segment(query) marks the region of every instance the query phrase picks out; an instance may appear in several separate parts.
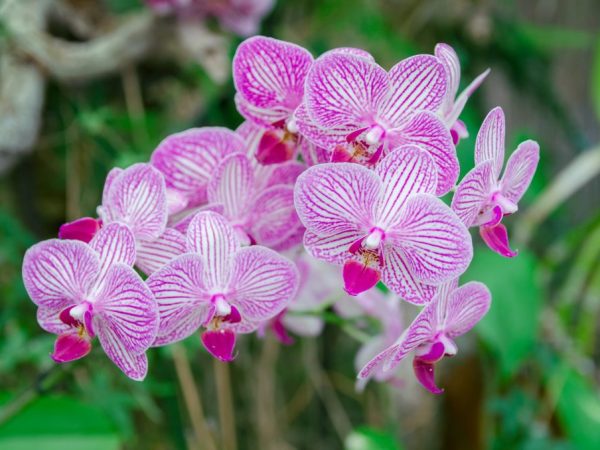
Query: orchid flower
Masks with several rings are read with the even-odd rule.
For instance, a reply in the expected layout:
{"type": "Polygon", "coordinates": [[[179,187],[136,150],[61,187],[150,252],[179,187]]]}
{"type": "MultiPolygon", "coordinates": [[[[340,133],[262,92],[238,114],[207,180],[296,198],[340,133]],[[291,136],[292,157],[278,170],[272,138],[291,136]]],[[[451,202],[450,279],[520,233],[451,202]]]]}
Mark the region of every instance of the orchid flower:
{"type": "Polygon", "coordinates": [[[167,188],[168,198],[175,199],[171,202],[180,205],[170,209],[170,213],[175,213],[185,208],[191,208],[205,204],[207,200],[206,193],[207,186],[218,163],[225,157],[231,154],[244,152],[246,147],[244,141],[235,133],[227,128],[219,127],[206,127],[202,128],[195,128],[171,135],[164,139],[154,151],[151,157],[151,162],[164,176],[167,188]]]}
{"type": "Polygon", "coordinates": [[[89,245],[76,240],[47,240],[33,246],[25,254],[23,265],[23,280],[29,296],[38,307],[38,322],[43,329],[58,336],[51,356],[57,362],[62,363],[82,358],[90,352],[93,338],[97,336],[107,356],[129,377],[141,381],[147,373],[147,360],[145,352],[154,341],[158,327],[158,312],[154,297],[140,277],[131,267],[136,258],[135,242],[132,233],[126,225],[114,222],[105,226],[94,236],[89,245]]]}
{"type": "Polygon", "coordinates": [[[136,266],[146,274],[150,274],[175,257],[183,253],[185,249],[185,238],[178,230],[167,228],[168,206],[167,193],[164,179],[162,174],[150,164],[139,163],[133,165],[126,169],[115,168],[109,172],[105,183],[102,201],[102,205],[98,208],[99,214],[104,224],[119,222],[126,224],[134,235],[136,244],[136,266]]]}
{"type": "Polygon", "coordinates": [[[213,16],[218,19],[222,27],[240,36],[250,36],[257,32],[262,18],[273,8],[274,0],[145,0],[146,4],[158,14],[164,15],[175,13],[179,15],[181,19],[189,20],[191,18],[202,19],[206,16],[213,16]]]}
{"type": "Polygon", "coordinates": [[[207,189],[208,207],[222,214],[231,222],[241,243],[245,245],[257,243],[278,250],[288,249],[300,243],[303,230],[294,207],[293,181],[297,176],[302,166],[298,163],[290,161],[282,165],[270,166],[264,170],[253,168],[249,159],[243,154],[232,154],[223,159],[214,172],[207,189]]]}
{"type": "Polygon", "coordinates": [[[239,46],[233,59],[233,78],[237,93],[235,99],[238,110],[247,120],[255,124],[255,131],[260,137],[257,143],[255,157],[261,164],[271,164],[294,159],[299,148],[303,155],[309,155],[314,152],[313,145],[298,134],[294,113],[303,100],[305,79],[313,61],[312,55],[306,50],[298,45],[262,36],[256,36],[246,40],[239,46]]]}
{"type": "Polygon", "coordinates": [[[201,327],[206,328],[202,335],[202,341],[206,349],[214,356],[223,361],[231,361],[234,357],[233,353],[237,332],[252,332],[255,328],[254,324],[271,318],[278,314],[294,296],[298,285],[298,273],[293,263],[270,249],[259,246],[241,248],[234,229],[222,216],[210,211],[197,213],[190,223],[187,232],[187,253],[177,258],[149,277],[147,283],[157,300],[160,319],[160,325],[155,345],[165,345],[188,337],[201,327]]]}
{"type": "Polygon", "coordinates": [[[319,259],[343,266],[344,289],[352,296],[371,288],[381,279],[386,286],[411,303],[424,303],[432,297],[435,286],[458,276],[464,272],[472,258],[472,243],[467,229],[450,208],[433,195],[438,184],[434,162],[429,153],[414,146],[404,146],[389,153],[373,171],[354,163],[330,163],[311,167],[298,178],[295,190],[295,202],[298,214],[305,227],[304,246],[310,254],[319,259]]]}
{"type": "Polygon", "coordinates": [[[485,79],[491,70],[489,68],[477,77],[457,96],[460,81],[461,71],[460,62],[456,53],[452,47],[444,43],[436,44],[435,51],[435,56],[443,63],[447,76],[447,91],[438,112],[442,119],[450,130],[455,146],[462,139],[468,137],[468,132],[465,124],[459,118],[470,96],[475,92],[485,79]]]}
{"type": "Polygon", "coordinates": [[[452,208],[467,226],[479,226],[481,237],[491,250],[505,257],[514,257],[517,253],[510,248],[506,227],[501,223],[504,216],[515,213],[518,208],[517,204],[527,189],[535,173],[539,159],[539,146],[537,142],[528,140],[521,143],[508,160],[502,179],[500,175],[504,162],[505,140],[505,120],[503,110],[497,107],[488,114],[479,131],[475,146],[475,166],[463,179],[457,187],[452,203],[452,208]]]}
{"type": "Polygon", "coordinates": [[[443,195],[453,187],[459,173],[459,165],[449,131],[444,124],[435,114],[446,94],[447,86],[445,70],[439,59],[431,55],[419,55],[403,60],[387,72],[370,58],[353,53],[332,51],[325,54],[316,60],[307,76],[304,105],[297,110],[296,118],[300,132],[316,144],[332,150],[332,162],[356,162],[372,167],[388,152],[402,145],[413,143],[428,151],[434,160],[437,171],[436,195],[443,195]]]}
{"type": "Polygon", "coordinates": [[[491,294],[484,284],[477,282],[469,282],[459,288],[456,279],[439,288],[434,298],[427,304],[403,334],[398,341],[371,360],[359,373],[359,379],[364,379],[368,377],[383,364],[383,370],[388,371],[397,366],[402,359],[412,352],[414,353],[413,368],[417,379],[426,389],[435,394],[439,394],[444,391],[436,386],[434,375],[434,365],[445,356],[454,356],[457,352],[457,347],[454,339],[468,332],[488,312],[491,302],[491,294]]]}

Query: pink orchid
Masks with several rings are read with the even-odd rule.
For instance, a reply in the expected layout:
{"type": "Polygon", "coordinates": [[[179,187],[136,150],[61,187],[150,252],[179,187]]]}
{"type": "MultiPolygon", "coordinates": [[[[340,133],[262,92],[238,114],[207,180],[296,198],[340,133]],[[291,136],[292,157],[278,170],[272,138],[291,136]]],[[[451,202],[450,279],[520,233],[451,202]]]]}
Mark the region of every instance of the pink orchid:
{"type": "Polygon", "coordinates": [[[436,386],[434,375],[434,365],[445,356],[454,356],[457,352],[457,347],[453,339],[468,332],[488,312],[491,302],[491,294],[484,284],[477,282],[470,282],[458,288],[458,284],[455,280],[440,287],[435,297],[422,310],[398,341],[371,360],[359,373],[359,379],[364,379],[368,377],[383,364],[383,370],[388,371],[397,366],[409,353],[414,352],[413,367],[417,380],[432,393],[439,394],[444,391],[436,386]]]}
{"type": "Polygon", "coordinates": [[[301,164],[291,161],[282,164],[265,168],[254,167],[245,154],[232,154],[223,159],[215,169],[207,189],[208,207],[222,214],[231,222],[241,243],[245,245],[257,243],[278,250],[290,249],[300,243],[303,230],[294,207],[293,182],[303,168],[301,164]]]}
{"type": "Polygon", "coordinates": [[[433,55],[419,55],[403,60],[387,72],[370,58],[349,52],[331,51],[316,60],[307,76],[304,105],[296,113],[298,127],[304,135],[315,143],[332,151],[332,162],[356,162],[372,167],[388,152],[402,145],[413,143],[428,151],[433,158],[437,169],[438,183],[435,191],[436,195],[443,195],[453,187],[459,173],[459,166],[449,130],[435,114],[446,94],[447,86],[445,70],[441,62],[433,55]]]}
{"type": "Polygon", "coordinates": [[[458,276],[464,272],[472,258],[472,243],[467,229],[450,208],[433,195],[438,184],[434,161],[429,153],[414,146],[404,146],[388,154],[373,171],[354,163],[330,163],[311,167],[298,178],[295,191],[295,204],[300,218],[307,230],[304,237],[305,248],[316,258],[344,266],[343,273],[345,289],[352,296],[371,288],[381,279],[386,286],[408,301],[421,304],[432,297],[435,286],[458,276]]]}
{"type": "Polygon", "coordinates": [[[165,345],[188,337],[201,327],[207,328],[202,334],[202,341],[206,349],[214,356],[223,361],[231,361],[234,357],[235,333],[240,332],[250,332],[256,329],[255,324],[273,317],[279,313],[294,296],[298,285],[298,273],[292,262],[265,247],[255,246],[241,248],[234,229],[221,215],[207,211],[198,213],[189,224],[187,235],[187,254],[180,256],[149,277],[147,283],[157,300],[160,318],[160,328],[154,345],[165,345]]]}
{"type": "Polygon", "coordinates": [[[179,208],[171,208],[170,213],[175,213],[185,208],[191,208],[205,204],[207,200],[206,191],[209,182],[216,167],[223,158],[231,154],[245,152],[246,146],[242,138],[229,129],[221,127],[204,127],[191,129],[168,136],[157,146],[151,157],[151,163],[164,175],[169,199],[177,199],[171,202],[179,204],[179,208]]]}
{"type": "Polygon", "coordinates": [[[465,124],[459,118],[469,98],[483,82],[491,70],[488,69],[482,73],[474,80],[457,96],[460,81],[461,71],[460,62],[456,53],[452,47],[444,43],[436,44],[435,51],[435,55],[443,63],[447,76],[447,91],[438,112],[442,119],[450,130],[455,145],[457,145],[461,138],[468,138],[468,132],[465,124]]]}
{"type": "Polygon", "coordinates": [[[308,51],[298,45],[262,36],[256,36],[246,40],[239,46],[233,59],[233,78],[237,93],[235,99],[238,110],[247,120],[255,125],[253,131],[258,137],[254,156],[261,164],[271,164],[294,159],[299,149],[308,161],[316,150],[314,145],[299,135],[294,115],[296,108],[302,103],[306,76],[313,62],[313,57],[308,51]]]}
{"type": "Polygon", "coordinates": [[[110,223],[102,228],[88,244],[75,240],[47,240],[32,246],[25,255],[23,265],[23,278],[26,289],[33,302],[38,306],[38,322],[44,330],[58,335],[52,357],[58,363],[71,361],[84,357],[91,349],[92,339],[97,335],[101,345],[108,357],[129,377],[141,381],[147,373],[147,359],[145,353],[155,339],[158,326],[158,314],[155,299],[140,277],[131,267],[136,258],[135,241],[128,227],[119,223],[110,223]]]}
{"type": "Polygon", "coordinates": [[[133,165],[126,169],[115,168],[110,171],[105,182],[102,201],[102,206],[98,208],[100,216],[104,224],[119,222],[126,224],[134,235],[136,244],[136,264],[145,274],[150,274],[175,257],[183,253],[185,249],[185,238],[178,230],[167,228],[168,208],[167,192],[163,175],[150,164],[139,163],[133,165]]]}
{"type": "Polygon", "coordinates": [[[526,191],[535,173],[539,159],[539,146],[537,142],[528,140],[521,143],[508,160],[502,179],[500,175],[504,163],[505,141],[505,120],[503,110],[497,107],[488,114],[481,127],[477,137],[475,149],[475,166],[462,180],[456,190],[452,203],[452,208],[467,226],[479,226],[481,237],[490,249],[505,257],[514,257],[517,253],[510,248],[506,227],[501,223],[503,217],[516,212],[518,202],[526,191]]]}
{"type": "Polygon", "coordinates": [[[214,16],[218,19],[222,27],[241,36],[249,36],[255,34],[258,30],[260,23],[263,18],[272,8],[274,4],[274,0],[145,0],[146,4],[159,14],[168,14],[177,13],[182,20],[197,19],[202,19],[207,16],[214,16]]]}

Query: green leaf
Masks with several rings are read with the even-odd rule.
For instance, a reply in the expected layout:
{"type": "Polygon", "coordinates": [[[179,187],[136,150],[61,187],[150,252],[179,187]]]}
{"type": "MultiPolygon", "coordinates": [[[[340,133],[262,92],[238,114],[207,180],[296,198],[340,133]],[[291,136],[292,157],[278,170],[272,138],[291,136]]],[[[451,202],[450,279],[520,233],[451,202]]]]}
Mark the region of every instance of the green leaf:
{"type": "Polygon", "coordinates": [[[465,280],[481,281],[487,285],[492,294],[492,306],[486,317],[477,325],[476,329],[484,341],[498,355],[502,375],[508,377],[514,374],[536,346],[537,329],[539,325],[542,302],[542,293],[537,275],[538,263],[533,255],[522,249],[517,257],[510,259],[502,257],[485,248],[477,248],[472,264],[465,276],[465,280]]]}
{"type": "Polygon", "coordinates": [[[401,450],[402,448],[392,434],[366,426],[362,426],[357,428],[348,435],[345,441],[345,450],[401,450]]]}
{"type": "Polygon", "coordinates": [[[567,434],[577,449],[586,450],[600,449],[600,397],[598,391],[584,378],[572,370],[568,370],[564,379],[564,384],[558,398],[557,409],[559,419],[567,434]]]}
{"type": "Polygon", "coordinates": [[[121,448],[121,441],[108,417],[99,409],[92,405],[86,404],[76,399],[62,396],[50,396],[41,398],[26,407],[15,416],[8,420],[0,429],[0,448],[15,450],[28,450],[37,448],[47,450],[63,450],[73,448],[77,448],[89,450],[116,450],[121,448]]]}

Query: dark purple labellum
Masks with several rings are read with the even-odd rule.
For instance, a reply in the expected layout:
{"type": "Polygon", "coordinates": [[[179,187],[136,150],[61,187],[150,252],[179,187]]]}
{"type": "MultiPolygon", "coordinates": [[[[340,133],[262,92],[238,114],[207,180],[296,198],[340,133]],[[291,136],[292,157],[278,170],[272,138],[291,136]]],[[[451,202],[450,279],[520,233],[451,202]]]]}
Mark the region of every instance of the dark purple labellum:
{"type": "Polygon", "coordinates": [[[413,361],[413,367],[415,375],[420,384],[428,390],[434,394],[440,394],[444,392],[444,390],[438,387],[435,382],[434,364],[429,362],[425,361],[419,357],[415,357],[413,361]]]}
{"type": "Polygon", "coordinates": [[[55,342],[54,351],[51,355],[51,358],[58,363],[64,363],[79,359],[87,355],[91,350],[91,344],[88,339],[76,333],[72,333],[70,334],[64,334],[59,336],[55,342]]]}
{"type": "Polygon", "coordinates": [[[204,346],[209,353],[218,359],[225,362],[229,362],[233,360],[233,351],[237,337],[233,331],[226,329],[221,329],[219,330],[211,330],[203,332],[201,336],[201,339],[204,346]]]}
{"type": "Polygon", "coordinates": [[[344,265],[343,270],[344,290],[350,295],[354,296],[366,291],[375,286],[380,279],[380,274],[379,270],[370,267],[365,264],[355,260],[348,260],[344,265]]]}
{"type": "Polygon", "coordinates": [[[484,226],[480,227],[480,235],[489,248],[495,252],[505,257],[510,258],[515,257],[518,253],[510,248],[507,231],[506,227],[501,223],[492,227],[484,226]]]}

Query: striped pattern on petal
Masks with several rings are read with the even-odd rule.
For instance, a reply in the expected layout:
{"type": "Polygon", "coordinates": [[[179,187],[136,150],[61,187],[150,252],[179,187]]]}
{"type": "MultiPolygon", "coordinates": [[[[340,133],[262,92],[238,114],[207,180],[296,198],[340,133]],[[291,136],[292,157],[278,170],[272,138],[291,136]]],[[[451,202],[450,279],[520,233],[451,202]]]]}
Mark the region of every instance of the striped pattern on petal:
{"type": "Polygon", "coordinates": [[[382,280],[386,287],[401,296],[401,298],[410,303],[421,305],[426,303],[431,300],[434,295],[436,290],[434,286],[428,285],[421,282],[416,276],[412,268],[408,259],[401,250],[390,245],[386,245],[384,249],[384,255],[385,263],[382,272],[382,280]]]}
{"type": "Polygon", "coordinates": [[[233,59],[233,80],[239,96],[254,109],[243,109],[242,113],[247,115],[246,119],[264,121],[273,121],[273,115],[269,113],[276,110],[282,114],[275,121],[287,118],[302,101],[304,89],[304,82],[313,60],[312,55],[306,50],[298,45],[262,36],[257,36],[246,40],[239,45],[233,59]]]}
{"type": "Polygon", "coordinates": [[[413,144],[427,151],[433,158],[437,168],[438,182],[436,193],[437,196],[442,196],[451,190],[454,186],[458,178],[460,170],[455,148],[449,131],[439,118],[430,112],[422,112],[416,114],[401,128],[396,130],[391,138],[396,145],[413,144]]]}
{"type": "Polygon", "coordinates": [[[249,212],[255,192],[254,187],[254,175],[252,167],[246,155],[242,154],[233,154],[223,159],[216,169],[208,186],[208,199],[209,203],[217,203],[223,205],[224,209],[224,215],[231,220],[243,220],[249,212]]]}
{"type": "Polygon", "coordinates": [[[154,151],[151,157],[151,163],[164,175],[167,186],[183,194],[188,200],[188,206],[196,206],[206,202],[206,189],[216,167],[223,158],[233,153],[244,152],[246,147],[243,140],[235,132],[223,127],[205,127],[203,128],[195,128],[171,135],[164,139],[154,151]]]}
{"type": "Polygon", "coordinates": [[[151,291],[136,272],[130,267],[120,263],[112,265],[100,290],[96,295],[93,304],[93,323],[95,332],[100,336],[103,332],[107,334],[103,340],[103,348],[108,352],[107,346],[115,346],[113,339],[117,338],[125,349],[134,354],[138,354],[149,348],[156,336],[159,322],[158,311],[156,301],[151,291]]]}
{"type": "Polygon", "coordinates": [[[186,252],[187,247],[186,242],[186,237],[179,231],[168,227],[163,234],[158,239],[151,241],[139,241],[138,247],[136,264],[138,268],[148,276],[178,256],[186,252]]]}
{"type": "Polygon", "coordinates": [[[379,199],[377,211],[377,225],[384,229],[400,220],[402,212],[402,207],[410,195],[418,193],[434,193],[437,185],[437,177],[436,168],[432,157],[425,151],[415,146],[408,145],[396,149],[385,157],[378,165],[375,170],[382,181],[382,188],[379,199]]]}
{"type": "Polygon", "coordinates": [[[185,338],[197,330],[199,326],[207,320],[211,310],[210,299],[211,295],[204,282],[205,271],[204,262],[199,255],[186,254],[179,257],[150,276],[147,281],[148,286],[154,295],[158,306],[159,320],[158,338],[153,345],[164,345],[185,338]]]}
{"type": "Polygon", "coordinates": [[[437,325],[434,318],[435,312],[434,306],[430,303],[422,310],[403,334],[397,343],[397,350],[392,357],[387,360],[384,365],[384,371],[390,370],[397,366],[402,359],[421,345],[433,339],[437,330],[437,325]]]}
{"type": "Polygon", "coordinates": [[[439,284],[461,275],[467,268],[472,258],[472,241],[468,230],[452,210],[439,199],[427,194],[416,194],[407,201],[402,219],[388,235],[394,246],[401,250],[417,280],[431,284],[439,284]]]}
{"type": "Polygon", "coordinates": [[[435,46],[434,54],[440,61],[444,67],[446,73],[447,83],[447,88],[445,97],[440,108],[440,112],[445,115],[451,112],[458,91],[461,74],[460,62],[456,53],[450,45],[444,43],[440,43],[435,46]]]}
{"type": "Polygon", "coordinates": [[[496,179],[494,175],[493,161],[489,160],[478,165],[465,175],[465,176],[458,186],[452,200],[452,209],[467,227],[473,226],[476,222],[479,213],[489,199],[494,189],[496,183],[496,179]]]}
{"type": "Polygon", "coordinates": [[[389,95],[381,108],[381,114],[391,125],[396,126],[403,122],[415,111],[435,111],[440,105],[445,95],[447,87],[446,74],[444,67],[438,58],[431,55],[415,55],[401,61],[390,70],[388,75],[390,82],[389,95]]]}
{"type": "Polygon", "coordinates": [[[131,166],[119,174],[111,183],[107,196],[106,202],[103,202],[102,208],[106,222],[120,221],[128,225],[137,239],[150,240],[157,238],[163,232],[167,222],[167,203],[165,182],[162,174],[150,164],[139,163],[131,166]]]}
{"type": "Polygon", "coordinates": [[[377,175],[365,167],[351,163],[328,163],[311,167],[298,178],[295,189],[295,203],[298,215],[306,228],[312,232],[319,234],[326,235],[354,230],[358,231],[362,230],[367,231],[371,227],[381,183],[377,175]]]}
{"type": "Polygon", "coordinates": [[[356,241],[364,236],[364,234],[354,230],[348,230],[325,236],[318,235],[308,231],[305,232],[303,241],[306,251],[313,257],[333,264],[342,265],[349,256],[349,249],[356,241]]]}
{"type": "Polygon", "coordinates": [[[99,322],[95,327],[100,343],[108,357],[130,378],[136,381],[143,381],[147,373],[148,365],[147,357],[145,353],[134,353],[120,340],[120,336],[116,334],[115,330],[107,326],[103,322],[99,322]]]}
{"type": "Polygon", "coordinates": [[[86,244],[80,241],[52,239],[38,243],[28,249],[24,257],[22,272],[25,287],[32,301],[38,306],[50,308],[66,307],[84,300],[93,287],[100,271],[100,266],[98,255],[86,244]]]}
{"type": "Polygon", "coordinates": [[[539,144],[531,139],[520,144],[515,152],[509,158],[502,180],[502,194],[509,200],[516,204],[521,198],[529,186],[535,173],[539,160],[539,144]]]}
{"type": "Polygon", "coordinates": [[[203,284],[209,290],[224,288],[230,280],[232,260],[239,247],[238,240],[234,230],[224,217],[216,213],[207,211],[199,213],[193,218],[188,227],[187,240],[188,251],[200,255],[203,261],[203,284]]]}
{"type": "Polygon", "coordinates": [[[42,329],[48,332],[59,335],[66,333],[72,330],[71,327],[60,320],[60,313],[69,305],[60,305],[56,307],[38,307],[37,312],[37,320],[42,329]]]}
{"type": "Polygon", "coordinates": [[[231,279],[229,292],[226,296],[227,300],[238,307],[243,318],[247,318],[253,321],[271,318],[281,311],[292,299],[295,295],[299,284],[299,275],[295,265],[290,261],[272,250],[258,246],[253,246],[241,249],[235,256],[233,274],[231,279]]]}
{"type": "MultiPolygon", "coordinates": [[[[304,103],[295,111],[295,117],[299,132],[301,136],[309,141],[316,146],[323,149],[329,154],[332,148],[338,144],[342,144],[346,142],[346,136],[355,130],[355,127],[342,125],[334,127],[330,127],[324,128],[316,124],[313,119],[309,116],[304,103]]],[[[330,156],[320,162],[330,162],[330,156]]],[[[306,159],[305,162],[312,166],[310,159],[306,159]]]]}
{"type": "Polygon", "coordinates": [[[388,92],[389,81],[386,71],[375,63],[362,58],[346,54],[331,53],[317,59],[307,77],[305,102],[308,114],[320,127],[352,126],[356,129],[373,124],[380,104],[388,92]]]}
{"type": "Polygon", "coordinates": [[[101,268],[99,278],[97,284],[102,282],[112,265],[118,263],[122,263],[128,266],[133,266],[136,258],[136,247],[135,238],[131,230],[127,225],[117,222],[113,222],[101,228],[89,244],[98,254],[101,268]]]}
{"type": "Polygon", "coordinates": [[[476,165],[492,159],[495,178],[498,179],[504,164],[505,142],[505,118],[502,108],[496,107],[490,111],[484,120],[478,133],[475,146],[475,163],[476,165]]]}
{"type": "Polygon", "coordinates": [[[491,294],[489,290],[483,283],[477,282],[469,282],[449,294],[448,299],[445,318],[445,322],[440,325],[443,330],[450,338],[454,338],[467,332],[480,321],[490,308],[491,302],[491,294]]]}

